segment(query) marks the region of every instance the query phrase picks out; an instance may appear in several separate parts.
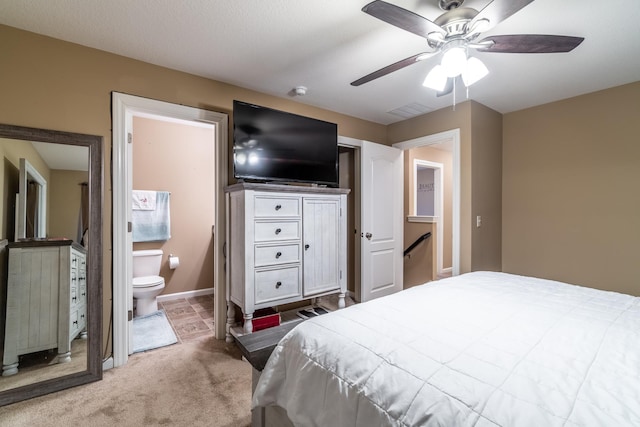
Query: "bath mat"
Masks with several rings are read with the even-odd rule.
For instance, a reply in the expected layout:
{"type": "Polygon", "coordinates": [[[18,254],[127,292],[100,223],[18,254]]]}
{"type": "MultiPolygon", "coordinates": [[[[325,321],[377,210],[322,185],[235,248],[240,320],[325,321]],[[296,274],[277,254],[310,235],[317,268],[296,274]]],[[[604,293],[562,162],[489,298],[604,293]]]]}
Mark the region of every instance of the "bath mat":
{"type": "Polygon", "coordinates": [[[177,343],[176,336],[166,316],[164,310],[159,310],[151,314],[139,317],[134,317],[132,329],[133,337],[133,352],[135,353],[157,348],[177,343]]]}

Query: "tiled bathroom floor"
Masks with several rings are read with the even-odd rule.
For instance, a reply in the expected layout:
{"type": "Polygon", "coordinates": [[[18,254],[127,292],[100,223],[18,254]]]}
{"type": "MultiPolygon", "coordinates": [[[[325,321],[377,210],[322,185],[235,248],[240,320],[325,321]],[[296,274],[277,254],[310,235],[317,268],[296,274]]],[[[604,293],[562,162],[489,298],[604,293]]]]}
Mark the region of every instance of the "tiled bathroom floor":
{"type": "Polygon", "coordinates": [[[158,303],[159,307],[164,310],[180,342],[186,342],[214,336],[214,319],[213,315],[214,305],[214,299],[212,294],[202,296],[165,301],[158,303]]]}

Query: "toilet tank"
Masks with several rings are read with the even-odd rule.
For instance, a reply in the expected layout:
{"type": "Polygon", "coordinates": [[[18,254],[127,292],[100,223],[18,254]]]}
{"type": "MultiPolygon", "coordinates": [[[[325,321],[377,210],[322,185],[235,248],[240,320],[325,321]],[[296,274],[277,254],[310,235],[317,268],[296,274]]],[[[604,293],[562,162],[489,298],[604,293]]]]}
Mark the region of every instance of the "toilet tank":
{"type": "Polygon", "coordinates": [[[133,277],[154,276],[158,276],[160,271],[162,259],[163,251],[159,249],[155,250],[143,250],[133,251],[133,277]]]}

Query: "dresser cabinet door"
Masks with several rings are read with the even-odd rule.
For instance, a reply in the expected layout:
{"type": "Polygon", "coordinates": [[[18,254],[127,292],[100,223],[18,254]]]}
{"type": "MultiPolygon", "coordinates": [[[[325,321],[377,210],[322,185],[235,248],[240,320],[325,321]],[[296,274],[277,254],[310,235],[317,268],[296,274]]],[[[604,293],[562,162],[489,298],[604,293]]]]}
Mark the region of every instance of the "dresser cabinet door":
{"type": "Polygon", "coordinates": [[[305,198],[303,202],[303,293],[305,297],[320,293],[339,289],[340,285],[339,271],[340,207],[340,198],[305,198]]]}

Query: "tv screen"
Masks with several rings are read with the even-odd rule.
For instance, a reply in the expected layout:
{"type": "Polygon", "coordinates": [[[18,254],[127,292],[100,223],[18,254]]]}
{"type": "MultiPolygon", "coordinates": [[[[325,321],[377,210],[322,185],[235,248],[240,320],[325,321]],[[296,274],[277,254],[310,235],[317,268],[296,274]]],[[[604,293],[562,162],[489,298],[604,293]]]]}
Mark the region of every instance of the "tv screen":
{"type": "Polygon", "coordinates": [[[238,179],[246,179],[264,181],[296,182],[311,183],[336,187],[338,183],[338,161],[337,128],[336,124],[234,100],[233,106],[234,176],[238,179]]]}

